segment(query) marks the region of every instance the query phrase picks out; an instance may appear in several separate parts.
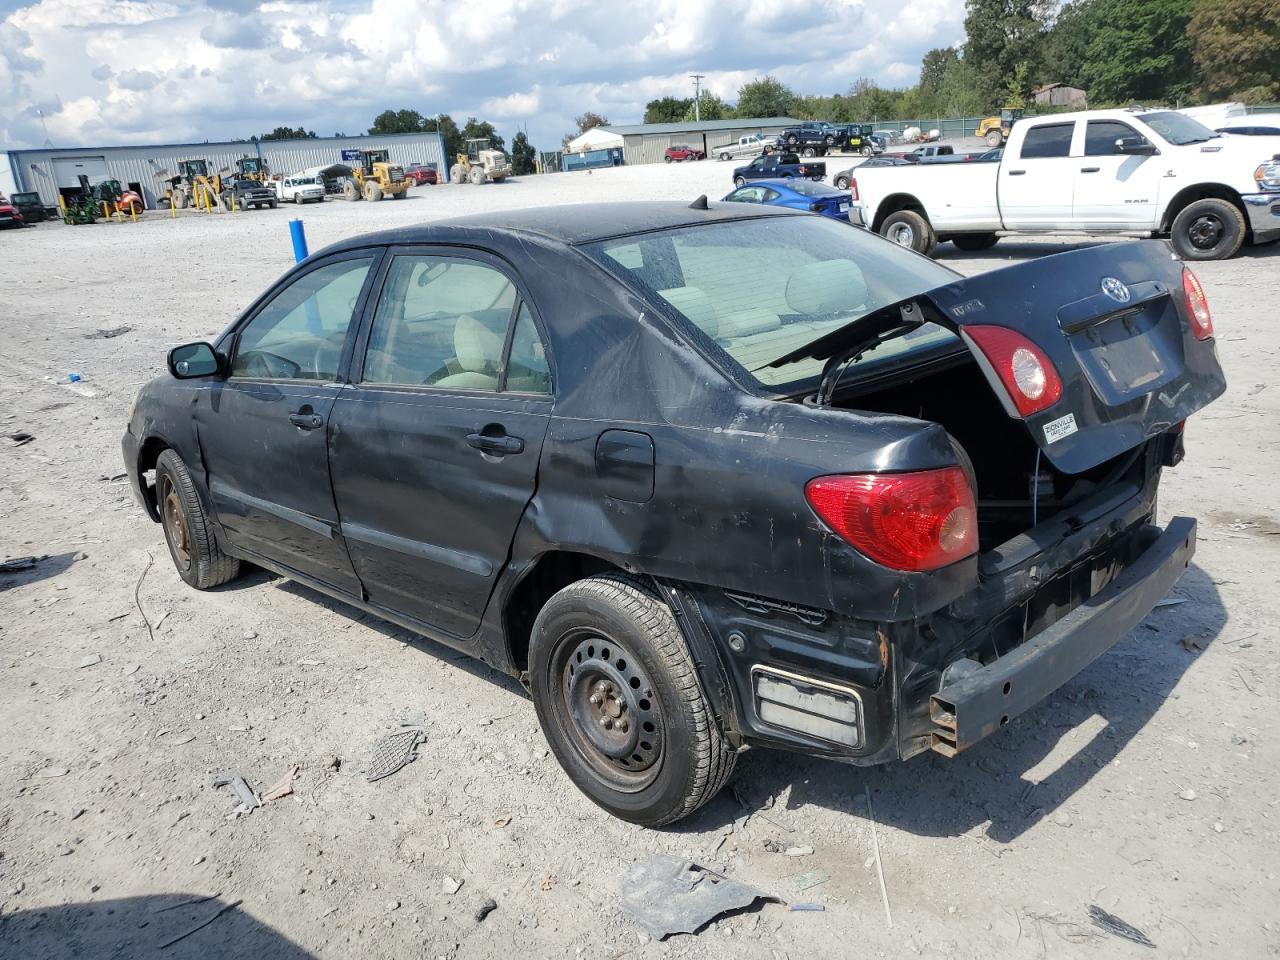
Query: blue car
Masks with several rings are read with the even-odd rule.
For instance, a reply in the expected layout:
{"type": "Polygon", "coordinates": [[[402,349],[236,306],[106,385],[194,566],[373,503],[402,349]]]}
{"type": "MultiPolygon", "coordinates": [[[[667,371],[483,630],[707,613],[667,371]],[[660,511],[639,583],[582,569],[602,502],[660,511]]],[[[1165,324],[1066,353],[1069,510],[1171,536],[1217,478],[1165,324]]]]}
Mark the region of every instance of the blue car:
{"type": "Polygon", "coordinates": [[[798,179],[769,179],[752,182],[737,188],[722,199],[729,202],[758,203],[814,212],[848,223],[851,204],[850,194],[820,182],[798,179]]]}

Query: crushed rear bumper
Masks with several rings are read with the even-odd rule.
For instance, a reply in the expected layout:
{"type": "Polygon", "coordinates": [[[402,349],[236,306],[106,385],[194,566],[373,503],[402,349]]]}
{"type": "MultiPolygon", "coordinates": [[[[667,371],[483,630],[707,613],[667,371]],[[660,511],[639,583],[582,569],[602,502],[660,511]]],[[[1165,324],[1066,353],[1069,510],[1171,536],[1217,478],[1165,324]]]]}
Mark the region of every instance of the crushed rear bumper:
{"type": "Polygon", "coordinates": [[[930,698],[931,748],[949,756],[968,748],[1046,698],[1128,634],[1172,588],[1193,557],[1196,543],[1196,520],[1176,516],[1164,531],[1149,527],[1152,539],[1143,552],[1102,590],[1031,639],[997,659],[944,686],[930,698]]]}

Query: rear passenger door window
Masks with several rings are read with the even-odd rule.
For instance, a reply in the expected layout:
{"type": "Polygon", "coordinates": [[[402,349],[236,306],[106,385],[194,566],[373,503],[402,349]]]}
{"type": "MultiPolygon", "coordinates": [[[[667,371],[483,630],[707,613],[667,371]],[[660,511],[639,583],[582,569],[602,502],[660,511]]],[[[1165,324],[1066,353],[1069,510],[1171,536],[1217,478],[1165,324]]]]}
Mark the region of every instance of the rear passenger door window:
{"type": "Polygon", "coordinates": [[[504,349],[517,297],[516,287],[504,273],[487,263],[457,257],[425,255],[396,256],[389,269],[371,326],[363,373],[364,383],[493,391],[499,390],[504,349]]]}
{"type": "Polygon", "coordinates": [[[1074,127],[1074,123],[1036,125],[1027,131],[1021,149],[1020,155],[1022,159],[1069,157],[1074,127]]]}

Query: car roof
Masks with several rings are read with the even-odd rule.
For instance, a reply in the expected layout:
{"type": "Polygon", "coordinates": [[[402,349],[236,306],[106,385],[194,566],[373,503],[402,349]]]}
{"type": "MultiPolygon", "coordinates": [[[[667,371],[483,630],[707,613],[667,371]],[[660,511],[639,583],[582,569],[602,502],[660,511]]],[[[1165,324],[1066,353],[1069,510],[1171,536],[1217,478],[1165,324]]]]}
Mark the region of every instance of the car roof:
{"type": "Polygon", "coordinates": [[[460,238],[478,233],[529,234],[570,245],[582,244],[604,239],[678,227],[725,221],[755,219],[764,216],[791,214],[782,209],[768,208],[743,209],[739,204],[714,205],[704,209],[695,209],[686,201],[621,201],[558,205],[482,213],[450,218],[352,238],[334,245],[330,251],[374,243],[423,243],[447,240],[450,233],[460,238]]]}

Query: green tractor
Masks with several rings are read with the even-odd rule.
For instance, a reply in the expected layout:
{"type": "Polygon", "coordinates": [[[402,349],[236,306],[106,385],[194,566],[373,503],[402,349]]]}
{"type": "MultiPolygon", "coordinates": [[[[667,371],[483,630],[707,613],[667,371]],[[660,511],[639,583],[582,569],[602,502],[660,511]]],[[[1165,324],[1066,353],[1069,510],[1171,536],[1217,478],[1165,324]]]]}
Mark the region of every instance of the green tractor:
{"type": "Polygon", "coordinates": [[[64,199],[64,207],[63,220],[67,225],[79,225],[92,224],[96,222],[100,211],[99,203],[95,198],[93,190],[86,175],[80,174],[79,178],[80,188],[78,192],[70,197],[64,199]]]}

